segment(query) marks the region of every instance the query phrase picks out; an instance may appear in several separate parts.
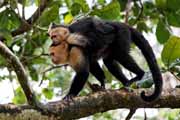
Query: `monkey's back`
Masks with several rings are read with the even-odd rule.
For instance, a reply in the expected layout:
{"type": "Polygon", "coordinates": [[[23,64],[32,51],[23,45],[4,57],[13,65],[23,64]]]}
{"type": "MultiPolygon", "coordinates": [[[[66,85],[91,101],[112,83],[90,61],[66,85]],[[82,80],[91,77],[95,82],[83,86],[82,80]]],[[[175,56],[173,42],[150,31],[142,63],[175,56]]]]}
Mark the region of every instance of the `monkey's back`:
{"type": "Polygon", "coordinates": [[[87,17],[77,21],[69,26],[71,32],[74,33],[79,33],[87,38],[89,44],[86,47],[87,51],[88,49],[89,54],[93,53],[92,56],[97,58],[106,56],[109,53],[106,53],[110,51],[113,52],[128,52],[130,47],[130,39],[125,39],[126,36],[130,37],[128,26],[125,25],[125,24],[117,22],[106,21],[97,19],[91,17],[87,17]]]}

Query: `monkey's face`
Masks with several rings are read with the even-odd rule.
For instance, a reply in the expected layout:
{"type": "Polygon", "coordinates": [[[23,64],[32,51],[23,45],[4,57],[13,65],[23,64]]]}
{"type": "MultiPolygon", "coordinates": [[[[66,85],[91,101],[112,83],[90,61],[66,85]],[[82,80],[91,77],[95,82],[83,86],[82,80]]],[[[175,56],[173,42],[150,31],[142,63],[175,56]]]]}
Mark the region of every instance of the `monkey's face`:
{"type": "Polygon", "coordinates": [[[60,42],[62,43],[56,46],[51,46],[49,50],[50,56],[51,58],[53,63],[56,64],[64,64],[68,63],[69,50],[68,46],[69,47],[67,43],[65,42],[60,42]]]}
{"type": "Polygon", "coordinates": [[[68,35],[69,37],[70,31],[67,29],[69,28],[61,27],[58,27],[50,29],[49,28],[48,33],[49,35],[52,40],[54,45],[56,45],[67,39],[68,35]]]}

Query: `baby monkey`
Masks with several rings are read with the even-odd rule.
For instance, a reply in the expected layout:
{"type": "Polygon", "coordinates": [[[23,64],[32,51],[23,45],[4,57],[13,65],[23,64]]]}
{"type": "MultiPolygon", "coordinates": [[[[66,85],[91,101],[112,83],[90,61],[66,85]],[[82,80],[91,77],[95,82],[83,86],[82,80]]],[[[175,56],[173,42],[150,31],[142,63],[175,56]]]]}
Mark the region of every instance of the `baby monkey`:
{"type": "Polygon", "coordinates": [[[52,61],[56,64],[69,64],[76,72],[76,74],[71,85],[71,87],[68,93],[64,99],[69,99],[77,95],[81,91],[83,87],[86,82],[90,72],[94,75],[101,84],[101,88],[105,88],[105,75],[98,62],[99,59],[102,59],[105,65],[110,72],[120,81],[121,81],[124,86],[130,86],[133,82],[141,80],[145,72],[140,68],[129,54],[130,50],[130,44],[133,42],[140,49],[146,60],[152,73],[153,78],[155,85],[155,89],[153,94],[149,96],[146,96],[144,90],[141,94],[142,99],[145,101],[150,102],[158,98],[161,93],[162,89],[162,77],[154,55],[152,49],[147,41],[141,33],[131,27],[126,25],[127,24],[117,22],[105,21],[97,19],[90,17],[88,17],[83,19],[79,20],[72,24],[68,26],[60,25],[54,25],[56,24],[51,25],[48,31],[49,35],[52,40],[52,44],[50,47],[50,54],[52,61]],[[127,69],[135,74],[136,76],[130,80],[123,74],[119,65],[120,64],[127,69]]]}

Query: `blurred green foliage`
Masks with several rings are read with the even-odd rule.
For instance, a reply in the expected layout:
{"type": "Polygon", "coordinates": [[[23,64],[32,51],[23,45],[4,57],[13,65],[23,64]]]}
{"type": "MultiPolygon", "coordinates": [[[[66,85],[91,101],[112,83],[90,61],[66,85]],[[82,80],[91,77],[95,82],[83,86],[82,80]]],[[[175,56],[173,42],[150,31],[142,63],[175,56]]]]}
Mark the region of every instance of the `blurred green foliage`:
{"type": "MultiPolygon", "coordinates": [[[[180,77],[180,70],[176,68],[180,66],[180,38],[173,35],[172,27],[180,27],[180,0],[145,0],[142,2],[143,8],[138,0],[132,0],[132,6],[127,17],[126,12],[127,0],[111,0],[107,2],[106,0],[97,0],[89,2],[85,0],[50,0],[50,1],[46,9],[34,24],[31,30],[14,37],[12,37],[11,32],[20,27],[22,23],[21,19],[24,19],[21,14],[22,10],[16,6],[21,5],[25,7],[25,8],[34,6],[38,7],[40,5],[39,0],[5,0],[4,3],[0,3],[0,37],[4,37],[5,39],[4,43],[17,55],[25,67],[29,75],[31,82],[35,82],[36,86],[43,80],[42,85],[38,88],[42,88],[40,93],[37,93],[39,99],[45,98],[47,99],[51,99],[55,96],[59,95],[56,91],[56,88],[59,88],[62,94],[66,93],[70,85],[73,72],[70,68],[57,68],[50,71],[44,73],[44,71],[54,66],[51,61],[48,55],[48,48],[51,42],[47,35],[47,31],[48,27],[51,22],[60,23],[70,24],[74,20],[79,19],[83,17],[90,16],[98,17],[102,19],[109,20],[114,20],[123,22],[126,18],[128,20],[128,24],[136,28],[140,31],[146,33],[152,33],[156,35],[157,41],[163,48],[161,56],[162,60],[161,68],[163,68],[164,72],[169,71],[174,72],[177,77],[180,77]],[[48,85],[43,85],[45,82],[48,85]]],[[[115,78],[110,74],[104,66],[103,66],[106,76],[108,86],[112,88],[118,88],[123,86],[120,82],[114,82],[115,78]]],[[[25,97],[20,87],[15,88],[15,89],[15,94],[13,100],[14,103],[20,104],[25,102],[25,97]]],[[[151,87],[153,81],[149,82],[149,78],[138,83],[140,87],[151,87]]],[[[0,55],[0,69],[2,69],[10,66],[6,62],[0,55]]],[[[103,114],[103,118],[112,119],[112,116],[108,114],[103,114]]],[[[83,95],[89,92],[89,89],[85,89],[80,93],[83,95]]],[[[32,12],[25,9],[25,17],[32,12]]],[[[0,77],[0,81],[9,77],[5,75],[0,77]]],[[[89,81],[93,82],[96,80],[90,76],[89,81]]],[[[169,114],[169,120],[173,119],[173,114],[169,114]]],[[[16,80],[16,76],[13,75],[13,80],[16,80]]],[[[97,114],[94,119],[98,118],[99,115],[97,114]]]]}

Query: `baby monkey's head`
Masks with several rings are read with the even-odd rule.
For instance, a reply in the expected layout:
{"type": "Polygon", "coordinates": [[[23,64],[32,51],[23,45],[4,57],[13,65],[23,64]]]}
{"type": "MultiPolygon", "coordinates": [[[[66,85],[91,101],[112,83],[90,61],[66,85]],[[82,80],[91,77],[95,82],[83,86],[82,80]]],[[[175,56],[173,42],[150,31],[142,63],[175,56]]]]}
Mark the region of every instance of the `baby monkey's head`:
{"type": "Polygon", "coordinates": [[[61,25],[57,25],[53,23],[49,26],[48,32],[48,36],[49,35],[52,41],[52,44],[55,45],[59,44],[63,41],[65,41],[68,37],[70,33],[70,32],[67,26],[61,25]]]}

